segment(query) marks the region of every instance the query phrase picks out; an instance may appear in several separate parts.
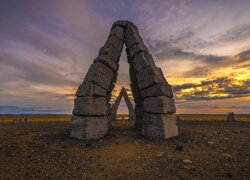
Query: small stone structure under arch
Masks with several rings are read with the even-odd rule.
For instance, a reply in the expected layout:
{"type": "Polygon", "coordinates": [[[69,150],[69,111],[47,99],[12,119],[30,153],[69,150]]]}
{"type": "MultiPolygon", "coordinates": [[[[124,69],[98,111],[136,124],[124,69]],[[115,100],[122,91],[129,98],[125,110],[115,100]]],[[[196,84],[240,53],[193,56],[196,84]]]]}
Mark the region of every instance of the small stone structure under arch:
{"type": "Polygon", "coordinates": [[[129,72],[131,84],[131,88],[135,103],[135,113],[136,117],[135,124],[135,128],[141,131],[142,135],[147,137],[164,139],[179,135],[178,134],[178,130],[176,125],[175,104],[171,87],[163,76],[161,69],[156,66],[152,57],[139,34],[138,29],[132,22],[125,20],[119,20],[113,24],[108,37],[104,45],[100,48],[98,56],[94,60],[85,77],[83,82],[79,87],[76,93],[76,98],[74,102],[74,107],[73,111],[71,136],[80,139],[96,139],[104,136],[110,128],[112,119],[110,99],[111,99],[111,94],[116,82],[120,56],[123,48],[125,42],[128,62],[130,66],[129,72]]]}
{"type": "Polygon", "coordinates": [[[136,118],[133,106],[130,100],[129,99],[128,95],[125,88],[123,86],[117,98],[111,108],[111,110],[112,120],[116,120],[116,117],[118,109],[119,106],[122,98],[123,97],[128,108],[129,116],[129,120],[135,120],[136,118]]]}

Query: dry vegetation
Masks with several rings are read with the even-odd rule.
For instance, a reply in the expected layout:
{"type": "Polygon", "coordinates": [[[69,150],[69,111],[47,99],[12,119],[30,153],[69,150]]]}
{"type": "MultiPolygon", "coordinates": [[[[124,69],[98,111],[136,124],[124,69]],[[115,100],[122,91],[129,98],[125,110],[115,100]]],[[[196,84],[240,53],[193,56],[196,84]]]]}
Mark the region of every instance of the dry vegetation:
{"type": "MultiPolygon", "coordinates": [[[[6,115],[0,115],[0,123],[13,123],[13,120],[17,122],[23,122],[26,120],[29,122],[66,122],[70,121],[71,117],[71,115],[60,114],[56,115],[50,114],[52,115],[10,115],[4,114],[6,115]]],[[[183,115],[178,115],[181,120],[186,121],[225,121],[226,119],[226,115],[224,114],[181,114],[183,115]]],[[[250,114],[236,114],[236,117],[237,121],[249,121],[250,123],[250,114]]],[[[122,116],[124,115],[118,115],[117,120],[122,120],[122,116]]],[[[123,120],[127,120],[128,118],[129,117],[124,117],[123,120]]]]}
{"type": "Polygon", "coordinates": [[[61,122],[70,121],[71,115],[65,115],[61,114],[57,115],[54,114],[50,115],[42,115],[44,114],[39,115],[35,114],[36,115],[16,115],[10,114],[12,115],[5,114],[4,115],[0,115],[0,123],[13,123],[13,121],[20,122],[24,122],[26,119],[29,122],[61,122]]]}

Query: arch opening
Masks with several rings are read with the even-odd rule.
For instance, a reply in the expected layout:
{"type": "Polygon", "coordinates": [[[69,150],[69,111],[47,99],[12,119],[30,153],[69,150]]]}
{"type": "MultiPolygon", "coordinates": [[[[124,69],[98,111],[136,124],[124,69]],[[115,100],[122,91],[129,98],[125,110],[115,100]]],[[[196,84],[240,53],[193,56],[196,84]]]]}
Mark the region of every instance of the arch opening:
{"type": "Polygon", "coordinates": [[[130,100],[126,90],[123,86],[118,96],[112,105],[111,110],[112,120],[116,120],[118,119],[125,120],[125,119],[134,121],[136,117],[134,112],[134,108],[130,100]],[[118,109],[120,104],[122,100],[123,98],[128,109],[128,116],[125,115],[127,114],[119,114],[118,116],[118,109]]]}

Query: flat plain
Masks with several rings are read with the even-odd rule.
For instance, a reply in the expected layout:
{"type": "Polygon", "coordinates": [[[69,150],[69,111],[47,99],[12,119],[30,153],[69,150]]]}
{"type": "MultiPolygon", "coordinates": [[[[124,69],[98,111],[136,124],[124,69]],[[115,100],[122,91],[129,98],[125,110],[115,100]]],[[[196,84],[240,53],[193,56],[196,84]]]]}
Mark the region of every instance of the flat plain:
{"type": "Polygon", "coordinates": [[[250,122],[236,122],[230,123],[223,121],[200,121],[188,120],[178,121],[179,131],[179,136],[164,140],[157,140],[147,139],[141,136],[140,132],[133,129],[133,122],[125,120],[121,121],[114,121],[112,128],[105,137],[97,140],[77,140],[69,137],[70,127],[70,116],[49,116],[51,122],[44,122],[40,117],[32,120],[31,116],[21,116],[28,121],[18,121],[13,124],[10,118],[9,123],[0,123],[0,179],[250,179],[249,165],[250,149],[250,122]]]}
{"type": "MultiPolygon", "coordinates": [[[[21,122],[26,122],[24,121],[31,122],[69,122],[71,118],[71,115],[67,114],[39,114],[41,115],[35,114],[0,114],[0,123],[6,123],[21,122]]],[[[177,116],[181,119],[179,120],[188,121],[226,121],[226,115],[224,114],[180,114],[177,116]]],[[[236,114],[236,120],[239,121],[250,122],[250,114],[236,114]]],[[[124,116],[122,115],[118,115],[118,116],[117,120],[121,120],[121,116],[124,116]]],[[[124,120],[128,119],[125,114],[124,117],[125,116],[124,120]]]]}

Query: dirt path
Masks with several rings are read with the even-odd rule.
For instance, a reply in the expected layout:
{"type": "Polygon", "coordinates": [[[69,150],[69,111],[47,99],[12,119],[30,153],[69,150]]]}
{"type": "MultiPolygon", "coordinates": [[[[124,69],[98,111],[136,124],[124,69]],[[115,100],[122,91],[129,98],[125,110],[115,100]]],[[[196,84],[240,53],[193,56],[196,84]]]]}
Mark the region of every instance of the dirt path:
{"type": "Polygon", "coordinates": [[[115,122],[113,128],[105,138],[91,141],[78,141],[69,137],[70,123],[26,123],[14,125],[0,124],[0,179],[46,179],[50,178],[55,179],[195,179],[250,179],[249,167],[250,145],[250,123],[199,123],[179,123],[179,136],[163,141],[150,140],[142,137],[139,132],[132,129],[132,124],[127,122],[115,122]],[[176,150],[176,145],[183,146],[183,150],[180,151],[176,150]]]}

